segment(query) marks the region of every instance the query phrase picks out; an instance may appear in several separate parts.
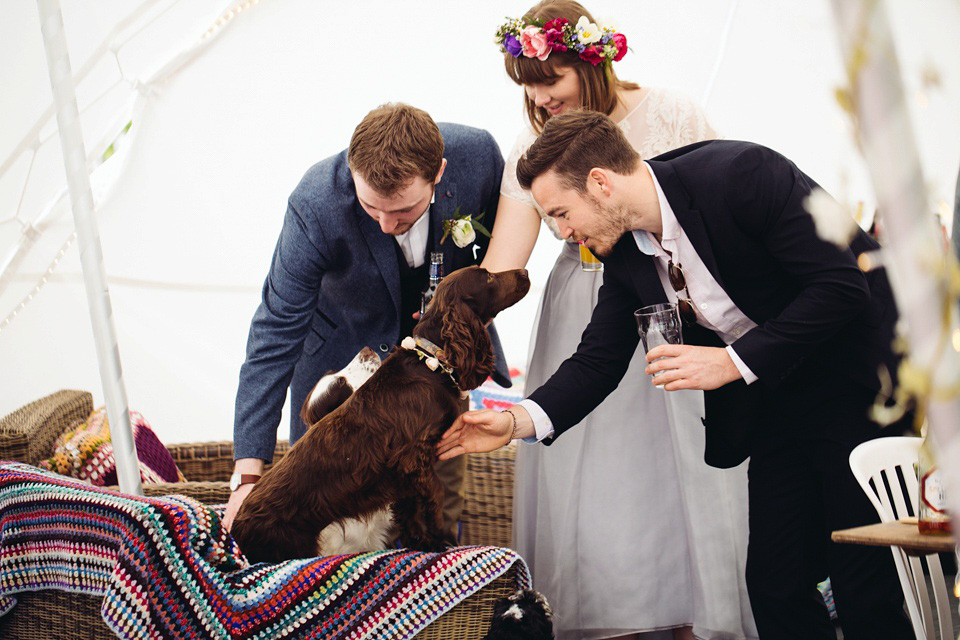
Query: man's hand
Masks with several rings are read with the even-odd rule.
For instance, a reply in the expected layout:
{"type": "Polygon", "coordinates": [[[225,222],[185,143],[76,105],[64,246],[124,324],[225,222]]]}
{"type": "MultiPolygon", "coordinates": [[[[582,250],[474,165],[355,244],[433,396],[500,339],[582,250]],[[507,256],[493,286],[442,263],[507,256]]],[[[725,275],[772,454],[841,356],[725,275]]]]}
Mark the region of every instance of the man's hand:
{"type": "MultiPolygon", "coordinates": [[[[514,419],[508,411],[494,411],[489,408],[462,413],[444,434],[437,448],[440,460],[447,460],[466,453],[490,452],[509,443],[514,430],[514,419]]],[[[526,412],[515,406],[510,409],[519,415],[521,410],[525,419],[526,412]]]]}
{"type": "Polygon", "coordinates": [[[227,504],[222,522],[225,529],[229,532],[231,529],[233,521],[237,514],[243,502],[252,490],[254,486],[253,484],[246,484],[240,486],[236,491],[232,492],[227,504]]]}
{"type": "Polygon", "coordinates": [[[724,348],[686,345],[660,345],[650,350],[646,356],[648,364],[645,370],[647,374],[661,373],[652,379],[655,385],[664,385],[664,389],[668,391],[687,389],[712,390],[743,377],[724,348]]]}
{"type": "MultiPolygon", "coordinates": [[[[222,522],[225,529],[230,532],[233,522],[243,502],[252,490],[254,484],[245,484],[238,487],[236,491],[232,492],[227,504],[222,522]]],[[[234,473],[262,476],[264,472],[265,461],[257,458],[240,458],[235,460],[234,473]]]]}

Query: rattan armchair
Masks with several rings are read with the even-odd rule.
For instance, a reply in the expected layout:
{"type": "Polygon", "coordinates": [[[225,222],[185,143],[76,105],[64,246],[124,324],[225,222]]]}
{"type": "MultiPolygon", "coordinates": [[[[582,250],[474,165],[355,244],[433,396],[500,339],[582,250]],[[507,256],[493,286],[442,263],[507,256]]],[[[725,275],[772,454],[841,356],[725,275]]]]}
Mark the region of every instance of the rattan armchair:
{"type": "MultiPolygon", "coordinates": [[[[0,617],[0,637],[29,640],[71,639],[101,639],[114,637],[100,616],[100,598],[71,592],[47,590],[17,594],[18,604],[8,613],[0,617]]],[[[492,454],[470,456],[465,481],[465,504],[461,543],[465,545],[509,546],[511,537],[513,467],[515,450],[513,444],[492,454]]],[[[31,403],[0,420],[0,460],[14,460],[35,465],[51,454],[55,439],[75,422],[87,417],[93,409],[92,395],[86,392],[63,390],[31,403]]],[[[144,484],[144,494],[151,496],[182,494],[206,504],[222,504],[230,497],[227,481],[234,465],[231,441],[166,445],[187,482],[171,484],[144,484]]],[[[481,639],[489,627],[494,601],[514,591],[518,567],[514,565],[504,574],[445,613],[416,637],[424,640],[481,639]]],[[[274,460],[279,460],[290,447],[285,440],[277,443],[274,460]]]]}

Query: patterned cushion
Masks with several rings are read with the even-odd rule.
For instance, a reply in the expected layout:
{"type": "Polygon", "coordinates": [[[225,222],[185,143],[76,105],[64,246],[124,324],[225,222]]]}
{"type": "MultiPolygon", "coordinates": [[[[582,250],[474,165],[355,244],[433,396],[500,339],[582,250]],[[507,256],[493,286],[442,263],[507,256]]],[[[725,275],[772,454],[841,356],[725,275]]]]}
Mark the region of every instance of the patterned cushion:
{"type": "MultiPolygon", "coordinates": [[[[53,457],[40,462],[41,467],[99,486],[118,484],[116,467],[105,406],[93,411],[85,420],[56,439],[53,457]]],[[[141,414],[131,411],[130,418],[139,464],[142,483],[176,482],[185,480],[168,451],[159,440],[141,414]]]]}

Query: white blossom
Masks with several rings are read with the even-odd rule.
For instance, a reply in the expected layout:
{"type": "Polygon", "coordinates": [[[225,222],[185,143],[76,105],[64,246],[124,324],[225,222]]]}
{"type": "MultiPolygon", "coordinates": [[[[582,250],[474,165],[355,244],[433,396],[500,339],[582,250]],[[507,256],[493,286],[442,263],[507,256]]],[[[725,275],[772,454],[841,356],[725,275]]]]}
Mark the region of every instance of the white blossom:
{"type": "Polygon", "coordinates": [[[474,228],[469,219],[458,219],[453,222],[451,233],[454,242],[457,247],[463,248],[474,242],[476,235],[474,228]]]}
{"type": "Polygon", "coordinates": [[[804,206],[813,218],[817,234],[823,240],[834,244],[841,248],[846,248],[854,236],[858,228],[857,223],[847,210],[824,190],[816,188],[804,200],[804,206]]]}
{"type": "Polygon", "coordinates": [[[600,40],[602,36],[602,30],[596,24],[589,21],[586,16],[581,16],[576,25],[576,31],[579,35],[580,42],[585,45],[591,44],[600,40]]]}

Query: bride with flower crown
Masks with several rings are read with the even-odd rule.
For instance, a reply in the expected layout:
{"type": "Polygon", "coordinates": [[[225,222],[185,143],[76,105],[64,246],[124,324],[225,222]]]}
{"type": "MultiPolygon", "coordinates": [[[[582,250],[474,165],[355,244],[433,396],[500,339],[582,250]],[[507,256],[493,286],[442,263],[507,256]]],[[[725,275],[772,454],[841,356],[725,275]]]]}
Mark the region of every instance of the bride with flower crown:
{"type": "MultiPolygon", "coordinates": [[[[702,393],[698,391],[665,392],[655,389],[644,372],[643,352],[637,352],[620,386],[591,415],[549,446],[521,444],[518,453],[514,498],[514,545],[532,569],[534,587],[546,595],[554,610],[557,638],[753,638],[757,636],[744,583],[746,548],[746,469],[718,470],[703,462],[702,393]]],[[[482,266],[495,272],[524,266],[530,257],[543,220],[559,239],[559,230],[516,181],[516,162],[549,118],[574,108],[590,108],[611,115],[643,158],[716,136],[701,110],[688,99],[670,92],[618,80],[611,66],[628,52],[625,34],[598,26],[584,7],[570,0],[545,0],[496,31],[509,77],[522,87],[530,127],[519,136],[506,164],[492,240],[482,266]]],[[[597,299],[602,273],[581,271],[577,244],[565,241],[547,281],[531,343],[526,390],[538,388],[576,348],[597,299]]]]}

